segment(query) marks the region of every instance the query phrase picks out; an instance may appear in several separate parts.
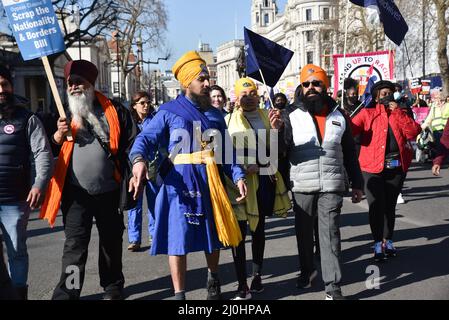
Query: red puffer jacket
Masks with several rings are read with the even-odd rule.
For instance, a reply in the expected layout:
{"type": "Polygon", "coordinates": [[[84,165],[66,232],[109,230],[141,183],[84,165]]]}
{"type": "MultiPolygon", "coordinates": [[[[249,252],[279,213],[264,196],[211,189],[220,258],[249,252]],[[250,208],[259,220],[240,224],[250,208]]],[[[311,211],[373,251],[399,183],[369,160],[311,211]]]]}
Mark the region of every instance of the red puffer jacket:
{"type": "Polygon", "coordinates": [[[356,116],[352,120],[352,128],[354,137],[361,134],[361,147],[359,159],[361,170],[370,173],[379,173],[384,170],[385,160],[385,150],[387,141],[388,129],[388,125],[390,125],[399,147],[403,172],[407,172],[413,157],[413,150],[407,140],[415,139],[417,135],[421,132],[421,127],[400,108],[395,109],[394,111],[386,110],[383,105],[378,104],[375,108],[365,108],[356,116]]]}

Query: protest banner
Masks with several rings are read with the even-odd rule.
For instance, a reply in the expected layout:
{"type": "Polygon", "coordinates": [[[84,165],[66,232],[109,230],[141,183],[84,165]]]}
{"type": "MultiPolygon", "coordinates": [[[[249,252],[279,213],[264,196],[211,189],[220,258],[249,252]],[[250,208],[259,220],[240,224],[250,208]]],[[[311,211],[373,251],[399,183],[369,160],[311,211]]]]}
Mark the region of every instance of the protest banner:
{"type": "Polygon", "coordinates": [[[421,92],[422,95],[428,95],[430,94],[431,84],[431,80],[421,80],[422,87],[421,92]]]}
{"type": "MultiPolygon", "coordinates": [[[[12,31],[22,56],[25,61],[35,59],[41,57],[49,82],[50,86],[60,117],[66,118],[66,116],[49,61],[47,56],[64,51],[65,51],[65,44],[51,0],[2,0],[3,5],[12,31]]],[[[71,135],[67,138],[71,141],[71,135]]]]}
{"type": "Polygon", "coordinates": [[[343,55],[333,55],[335,73],[334,80],[334,97],[336,97],[338,92],[343,89],[343,82],[345,78],[352,78],[360,82],[363,79],[369,76],[377,76],[377,81],[384,80],[392,80],[394,76],[394,55],[393,51],[381,51],[377,52],[372,52],[353,54],[346,54],[346,66],[344,66],[345,60],[343,55]],[[370,67],[373,70],[370,72],[370,67]]]}
{"type": "Polygon", "coordinates": [[[421,84],[419,78],[414,78],[409,81],[410,82],[409,84],[412,95],[418,95],[421,91],[421,84]]]}

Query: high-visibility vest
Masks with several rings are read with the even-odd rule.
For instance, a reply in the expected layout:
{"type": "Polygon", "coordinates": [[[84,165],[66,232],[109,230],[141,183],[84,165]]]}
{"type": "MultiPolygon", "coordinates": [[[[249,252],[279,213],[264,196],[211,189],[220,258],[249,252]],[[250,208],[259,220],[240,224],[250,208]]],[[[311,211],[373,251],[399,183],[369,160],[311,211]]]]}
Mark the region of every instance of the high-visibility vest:
{"type": "Polygon", "coordinates": [[[431,123],[431,127],[432,131],[443,131],[449,117],[449,103],[446,103],[441,107],[434,106],[431,112],[433,112],[433,118],[431,123]]]}

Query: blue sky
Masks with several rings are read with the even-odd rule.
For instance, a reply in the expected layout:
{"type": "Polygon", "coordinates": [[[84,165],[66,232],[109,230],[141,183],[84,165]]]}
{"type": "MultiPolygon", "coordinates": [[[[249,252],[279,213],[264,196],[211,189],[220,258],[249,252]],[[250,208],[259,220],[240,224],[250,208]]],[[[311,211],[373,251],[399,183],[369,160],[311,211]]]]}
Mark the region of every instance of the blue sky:
{"type": "MultiPolygon", "coordinates": [[[[182,54],[190,50],[197,50],[200,39],[204,43],[209,43],[215,53],[218,46],[235,38],[237,24],[237,39],[243,39],[243,26],[250,27],[251,23],[250,11],[251,7],[251,0],[164,0],[167,8],[169,18],[168,25],[168,29],[166,33],[166,42],[172,53],[171,58],[168,62],[162,62],[158,65],[151,65],[152,70],[155,68],[164,70],[171,69],[171,67],[182,54]]],[[[163,57],[165,52],[161,52],[156,49],[149,50],[144,48],[144,54],[145,58],[154,61],[159,57],[163,57]]],[[[283,12],[287,0],[277,0],[279,11],[283,12]]],[[[0,22],[0,31],[5,31],[6,19],[2,18],[0,22]]]]}
{"type": "MultiPolygon", "coordinates": [[[[195,0],[191,1],[181,0],[164,0],[167,7],[169,18],[167,37],[167,44],[171,48],[172,58],[166,63],[161,63],[157,66],[153,65],[150,67],[165,70],[170,68],[182,54],[190,50],[197,50],[200,39],[204,43],[209,43],[212,49],[216,52],[216,48],[223,43],[235,39],[235,22],[237,19],[237,38],[243,39],[243,26],[250,27],[251,22],[250,18],[251,0],[195,0]]],[[[158,57],[162,57],[163,53],[157,52],[156,48],[149,54],[152,60],[158,57]]],[[[280,12],[283,12],[287,0],[277,0],[280,12]]]]}

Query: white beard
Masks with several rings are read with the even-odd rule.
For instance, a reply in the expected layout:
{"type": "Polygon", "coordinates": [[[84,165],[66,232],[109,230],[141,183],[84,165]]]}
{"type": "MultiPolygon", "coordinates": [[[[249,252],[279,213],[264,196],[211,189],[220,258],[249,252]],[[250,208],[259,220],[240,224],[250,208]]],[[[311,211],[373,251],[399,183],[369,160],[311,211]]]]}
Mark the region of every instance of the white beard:
{"type": "Polygon", "coordinates": [[[84,119],[92,126],[94,131],[101,137],[107,138],[105,129],[93,111],[94,105],[95,95],[94,88],[90,87],[79,95],[71,95],[67,90],[69,109],[72,114],[72,119],[79,129],[84,129],[84,119]]]}

